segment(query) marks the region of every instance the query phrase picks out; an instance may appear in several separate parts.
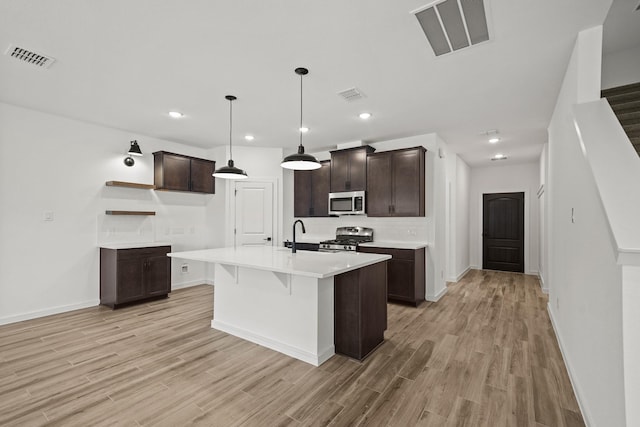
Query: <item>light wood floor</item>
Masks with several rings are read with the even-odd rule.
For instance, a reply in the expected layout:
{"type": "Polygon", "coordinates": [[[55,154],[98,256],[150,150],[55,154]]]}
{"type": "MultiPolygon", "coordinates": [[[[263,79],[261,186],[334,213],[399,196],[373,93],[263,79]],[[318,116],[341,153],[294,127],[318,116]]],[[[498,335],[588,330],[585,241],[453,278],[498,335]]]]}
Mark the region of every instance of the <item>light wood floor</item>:
{"type": "Polygon", "coordinates": [[[362,364],[337,355],[318,368],[209,328],[212,315],[212,286],[200,286],[173,292],[169,299],[113,311],[98,307],[0,327],[0,425],[128,425],[277,426],[281,425],[504,426],[584,426],[546,310],[547,299],[534,277],[510,273],[471,271],[461,282],[449,285],[449,292],[437,303],[426,303],[418,308],[389,304],[389,326],[384,344],[362,364]]]}

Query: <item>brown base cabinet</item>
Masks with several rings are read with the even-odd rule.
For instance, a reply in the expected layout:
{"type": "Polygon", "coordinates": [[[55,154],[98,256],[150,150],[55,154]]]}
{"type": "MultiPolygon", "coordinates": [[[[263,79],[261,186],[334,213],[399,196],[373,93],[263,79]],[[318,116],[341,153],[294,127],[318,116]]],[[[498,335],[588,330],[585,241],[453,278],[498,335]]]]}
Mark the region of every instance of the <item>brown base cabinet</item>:
{"type": "Polygon", "coordinates": [[[415,249],[395,249],[375,247],[363,247],[359,246],[357,251],[361,252],[392,255],[392,259],[388,261],[387,278],[388,300],[391,301],[408,303],[417,306],[425,300],[425,248],[415,249]]]}
{"type": "Polygon", "coordinates": [[[335,352],[358,360],[362,360],[384,341],[384,332],[387,327],[386,287],[387,281],[387,262],[385,261],[335,276],[334,283],[334,334],[335,352]]]}
{"type": "Polygon", "coordinates": [[[119,249],[100,248],[100,304],[115,308],[120,305],[152,298],[165,297],[170,293],[171,265],[170,258],[166,256],[171,250],[170,246],[119,249]]]}

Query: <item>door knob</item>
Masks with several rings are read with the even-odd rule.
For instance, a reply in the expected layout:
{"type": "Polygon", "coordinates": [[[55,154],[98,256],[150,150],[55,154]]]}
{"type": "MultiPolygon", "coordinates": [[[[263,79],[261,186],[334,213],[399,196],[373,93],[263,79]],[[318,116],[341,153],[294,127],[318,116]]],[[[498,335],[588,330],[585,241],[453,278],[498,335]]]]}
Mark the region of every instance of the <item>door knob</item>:
{"type": "Polygon", "coordinates": [[[271,241],[273,239],[270,237],[268,237],[262,240],[268,241],[271,241]]]}

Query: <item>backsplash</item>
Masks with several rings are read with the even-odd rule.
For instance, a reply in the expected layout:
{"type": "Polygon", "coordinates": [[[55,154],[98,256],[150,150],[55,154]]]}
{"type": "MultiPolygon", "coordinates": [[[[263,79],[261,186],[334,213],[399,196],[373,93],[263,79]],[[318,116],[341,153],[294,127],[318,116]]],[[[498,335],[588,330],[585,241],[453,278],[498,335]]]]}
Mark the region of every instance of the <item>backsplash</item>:
{"type": "MultiPolygon", "coordinates": [[[[432,219],[427,217],[377,218],[357,215],[355,216],[346,216],[326,218],[301,218],[305,225],[307,231],[306,236],[317,236],[323,238],[332,238],[335,234],[336,228],[343,226],[360,226],[369,227],[374,230],[374,241],[411,241],[430,242],[431,238],[429,228],[432,219]]],[[[285,227],[285,236],[291,237],[291,227],[285,227]]]]}

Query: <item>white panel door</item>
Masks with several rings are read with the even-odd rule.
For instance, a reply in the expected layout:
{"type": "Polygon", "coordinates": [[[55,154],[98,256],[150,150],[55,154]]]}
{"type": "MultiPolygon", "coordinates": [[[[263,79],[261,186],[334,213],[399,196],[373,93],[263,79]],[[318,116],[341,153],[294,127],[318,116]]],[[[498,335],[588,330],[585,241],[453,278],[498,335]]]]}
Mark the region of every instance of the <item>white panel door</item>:
{"type": "Polygon", "coordinates": [[[235,203],[236,207],[235,211],[236,223],[236,246],[252,246],[273,245],[273,184],[270,182],[249,182],[244,181],[235,183],[235,203]]]}

